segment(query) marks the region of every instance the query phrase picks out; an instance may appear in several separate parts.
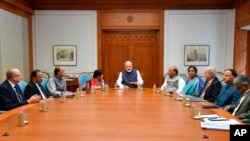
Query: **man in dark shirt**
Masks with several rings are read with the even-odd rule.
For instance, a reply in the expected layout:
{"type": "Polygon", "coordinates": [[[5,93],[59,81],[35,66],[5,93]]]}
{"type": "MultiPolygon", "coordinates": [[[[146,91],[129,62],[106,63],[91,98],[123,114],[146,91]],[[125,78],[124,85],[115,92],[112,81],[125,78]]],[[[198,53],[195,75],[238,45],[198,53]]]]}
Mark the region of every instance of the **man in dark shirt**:
{"type": "Polygon", "coordinates": [[[239,99],[240,99],[242,95],[240,93],[236,88],[233,82],[234,82],[234,80],[237,76],[237,72],[235,70],[231,69],[226,69],[224,72],[223,79],[226,85],[222,87],[222,89],[220,93],[215,100],[214,103],[216,105],[223,108],[228,105],[235,105],[239,99]]]}

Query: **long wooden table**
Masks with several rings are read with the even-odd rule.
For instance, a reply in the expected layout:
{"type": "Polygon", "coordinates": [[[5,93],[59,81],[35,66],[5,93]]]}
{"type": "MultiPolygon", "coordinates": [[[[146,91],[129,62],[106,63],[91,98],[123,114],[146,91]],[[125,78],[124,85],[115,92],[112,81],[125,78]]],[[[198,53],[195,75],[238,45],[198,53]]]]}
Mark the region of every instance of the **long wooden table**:
{"type": "MultiPolygon", "coordinates": [[[[201,129],[200,124],[200,120],[195,120],[190,117],[190,108],[183,106],[180,101],[176,101],[171,97],[161,94],[153,93],[152,89],[146,89],[143,91],[139,91],[135,89],[123,90],[117,90],[111,89],[107,92],[97,90],[95,94],[86,94],[85,97],[79,98],[68,98],[66,103],[60,102],[60,99],[56,98],[47,99],[49,110],[46,112],[40,112],[40,104],[31,104],[23,106],[27,115],[29,123],[23,127],[17,127],[17,116],[18,108],[12,110],[0,115],[0,134],[7,132],[10,136],[0,136],[0,141],[81,141],[85,141],[89,140],[94,141],[182,141],[186,140],[195,141],[201,141],[205,139],[201,138],[205,135],[209,137],[207,140],[216,141],[229,141],[229,131],[215,130],[209,130],[201,129]]],[[[221,109],[207,109],[202,112],[209,113],[215,113],[225,117],[238,119],[221,109]]]]}

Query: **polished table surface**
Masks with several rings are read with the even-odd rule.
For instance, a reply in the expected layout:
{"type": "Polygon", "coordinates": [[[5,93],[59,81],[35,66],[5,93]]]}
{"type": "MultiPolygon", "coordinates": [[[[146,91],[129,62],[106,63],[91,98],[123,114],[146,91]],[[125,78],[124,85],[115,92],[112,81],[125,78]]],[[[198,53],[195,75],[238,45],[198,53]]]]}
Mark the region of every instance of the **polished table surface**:
{"type": "MultiPolygon", "coordinates": [[[[17,116],[18,108],[12,110],[0,115],[0,134],[7,132],[10,136],[0,136],[0,141],[70,141],[85,141],[89,140],[94,141],[162,141],[182,141],[186,140],[193,141],[200,141],[204,140],[211,141],[229,141],[229,131],[215,130],[208,130],[200,128],[200,120],[192,119],[190,116],[190,108],[182,105],[182,102],[176,101],[171,97],[165,96],[161,93],[153,93],[152,89],[146,89],[143,91],[139,91],[135,89],[123,90],[117,90],[111,89],[107,92],[96,90],[96,94],[87,94],[83,97],[79,98],[67,98],[67,103],[62,103],[59,98],[55,98],[47,99],[49,111],[45,112],[40,111],[40,104],[31,104],[23,106],[27,115],[28,124],[22,127],[17,127],[17,116]],[[210,138],[205,139],[201,138],[205,135],[210,138]]],[[[204,109],[202,113],[215,113],[228,118],[236,118],[222,109],[204,109]]]]}

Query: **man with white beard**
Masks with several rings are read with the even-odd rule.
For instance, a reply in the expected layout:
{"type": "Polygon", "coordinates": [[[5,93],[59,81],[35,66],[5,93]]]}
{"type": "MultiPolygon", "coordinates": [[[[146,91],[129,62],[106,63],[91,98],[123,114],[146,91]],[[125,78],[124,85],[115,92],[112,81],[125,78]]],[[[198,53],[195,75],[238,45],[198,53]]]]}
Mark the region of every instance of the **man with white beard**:
{"type": "Polygon", "coordinates": [[[131,61],[126,61],[125,64],[125,70],[121,71],[118,78],[117,83],[120,89],[126,88],[124,89],[131,88],[137,88],[138,85],[142,85],[143,83],[143,81],[141,75],[139,71],[133,68],[133,65],[131,61]]]}

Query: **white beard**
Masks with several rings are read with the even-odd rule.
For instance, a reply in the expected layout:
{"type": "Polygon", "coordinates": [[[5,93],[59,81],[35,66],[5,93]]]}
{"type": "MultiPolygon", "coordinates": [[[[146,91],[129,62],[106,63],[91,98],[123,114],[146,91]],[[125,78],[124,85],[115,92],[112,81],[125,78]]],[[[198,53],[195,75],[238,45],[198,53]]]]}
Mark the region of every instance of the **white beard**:
{"type": "Polygon", "coordinates": [[[132,70],[131,68],[130,70],[125,70],[130,73],[132,70]]]}

